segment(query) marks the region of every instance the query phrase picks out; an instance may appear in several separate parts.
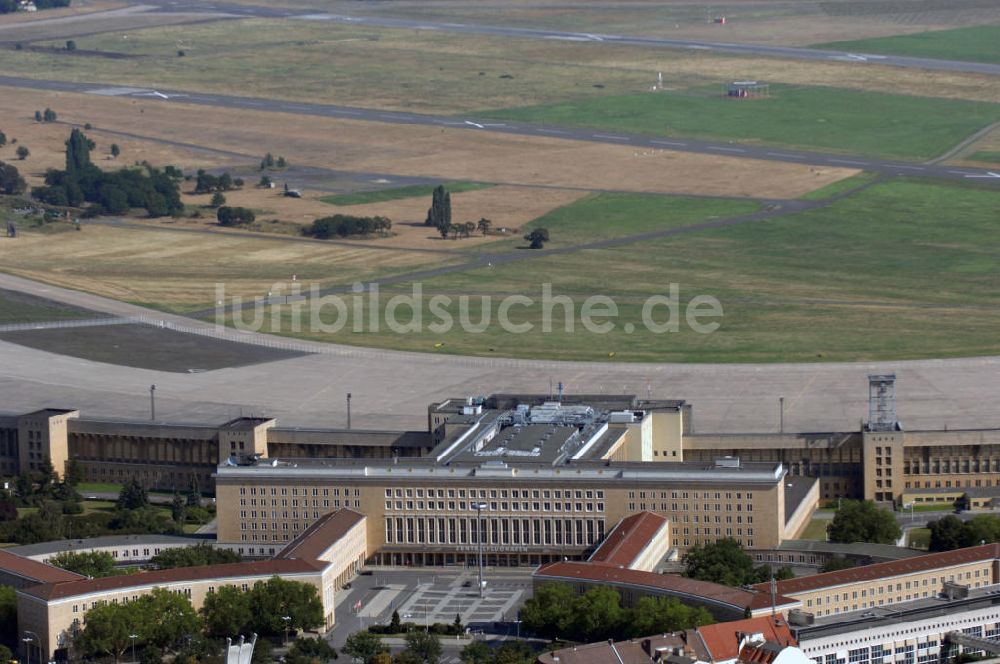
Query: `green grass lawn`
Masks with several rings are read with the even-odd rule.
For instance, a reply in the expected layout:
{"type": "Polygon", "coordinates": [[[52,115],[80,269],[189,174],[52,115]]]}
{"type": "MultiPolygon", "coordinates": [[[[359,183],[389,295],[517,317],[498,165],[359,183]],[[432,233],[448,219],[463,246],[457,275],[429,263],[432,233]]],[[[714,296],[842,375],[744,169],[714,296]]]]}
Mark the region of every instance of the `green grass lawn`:
{"type": "Polygon", "coordinates": [[[827,43],[815,45],[816,48],[825,48],[845,51],[908,56],[993,63],[1000,63],[1000,26],[994,25],[971,27],[934,31],[889,37],[827,43]]]}
{"type": "MultiPolygon", "coordinates": [[[[378,331],[321,333],[302,335],[327,341],[429,352],[600,361],[748,362],[839,361],[992,355],[1000,353],[1000,276],[996,268],[1000,242],[1000,226],[996,225],[997,191],[984,186],[914,180],[896,180],[875,185],[826,207],[770,219],[619,246],[493,264],[423,280],[422,331],[398,333],[383,325],[378,331]],[[642,309],[651,295],[671,296],[671,283],[677,286],[680,319],[677,332],[652,333],[643,323],[642,309]],[[706,335],[693,331],[684,320],[685,308],[694,296],[715,297],[724,307],[719,329],[706,335]],[[619,312],[610,331],[596,332],[584,330],[580,313],[585,300],[596,293],[612,298],[619,312]],[[572,331],[565,331],[564,307],[552,306],[548,332],[543,325],[542,289],[547,283],[553,295],[567,295],[576,305],[572,331]],[[510,322],[532,324],[530,332],[514,333],[497,324],[502,298],[521,294],[534,300],[527,306],[517,303],[508,310],[510,322]],[[448,329],[430,327],[443,319],[428,306],[434,294],[450,297],[443,308],[455,323],[448,329]],[[488,322],[480,332],[459,324],[462,305],[469,323],[488,322]]],[[[395,294],[409,293],[409,286],[383,286],[382,304],[395,294]]],[[[582,207],[594,213],[588,224],[603,218],[599,199],[582,207]]],[[[669,310],[659,306],[652,317],[662,323],[669,310]]],[[[632,203],[641,210],[646,198],[639,196],[632,203]]]]}
{"type": "Polygon", "coordinates": [[[17,292],[0,289],[0,324],[31,323],[49,322],[78,319],[102,317],[102,314],[17,292]]]}
{"type": "Polygon", "coordinates": [[[909,548],[928,550],[930,539],[930,530],[926,528],[916,528],[908,531],[908,541],[907,541],[909,548]]]}
{"type": "Polygon", "coordinates": [[[77,485],[77,491],[82,494],[93,493],[120,493],[123,486],[119,484],[107,483],[84,482],[77,485]]]}
{"type": "Polygon", "coordinates": [[[826,541],[827,537],[827,527],[830,522],[830,519],[825,519],[813,518],[800,535],[799,539],[806,540],[811,540],[826,541]]]}
{"type": "Polygon", "coordinates": [[[1000,104],[995,104],[846,90],[833,88],[772,85],[770,99],[736,100],[721,96],[717,90],[706,90],[704,94],[644,94],[624,95],[486,112],[493,119],[633,132],[665,136],[690,137],[823,150],[875,157],[887,157],[922,160],[937,156],[987,124],[1000,120],[1000,104]]]}
{"type": "MultiPolygon", "coordinates": [[[[731,217],[754,212],[762,208],[758,202],[747,200],[616,193],[600,193],[587,196],[565,206],[555,209],[525,225],[522,229],[522,235],[536,228],[547,228],[552,241],[545,246],[554,248],[690,225],[719,218],[731,217]]],[[[495,252],[502,248],[509,249],[527,244],[522,238],[512,238],[494,243],[476,246],[472,250],[495,252]]]]}
{"type": "Polygon", "coordinates": [[[972,161],[977,161],[994,164],[1000,164],[1000,151],[977,151],[965,158],[972,161]]]}
{"type": "MultiPolygon", "coordinates": [[[[427,185],[415,185],[371,191],[325,196],[318,199],[323,202],[339,206],[348,206],[382,202],[417,197],[430,197],[437,185],[429,184],[427,185]]],[[[443,185],[452,194],[488,188],[495,185],[483,183],[463,182],[454,182],[443,185]]]]}

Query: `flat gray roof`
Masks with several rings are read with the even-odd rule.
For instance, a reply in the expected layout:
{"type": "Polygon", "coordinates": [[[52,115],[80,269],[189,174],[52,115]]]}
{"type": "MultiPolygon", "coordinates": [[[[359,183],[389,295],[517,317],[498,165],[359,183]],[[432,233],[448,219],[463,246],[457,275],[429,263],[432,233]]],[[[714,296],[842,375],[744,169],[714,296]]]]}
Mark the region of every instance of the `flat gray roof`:
{"type": "Polygon", "coordinates": [[[785,540],[777,547],[778,551],[800,552],[807,553],[827,553],[835,555],[844,555],[867,556],[887,560],[893,560],[925,555],[928,552],[882,544],[856,543],[848,544],[811,540],[785,540]]]}
{"type": "Polygon", "coordinates": [[[192,546],[201,543],[214,541],[204,537],[151,534],[149,535],[119,535],[80,539],[60,540],[7,548],[6,551],[25,557],[53,554],[66,551],[82,550],[105,547],[130,546],[144,546],[168,544],[192,546]]]}

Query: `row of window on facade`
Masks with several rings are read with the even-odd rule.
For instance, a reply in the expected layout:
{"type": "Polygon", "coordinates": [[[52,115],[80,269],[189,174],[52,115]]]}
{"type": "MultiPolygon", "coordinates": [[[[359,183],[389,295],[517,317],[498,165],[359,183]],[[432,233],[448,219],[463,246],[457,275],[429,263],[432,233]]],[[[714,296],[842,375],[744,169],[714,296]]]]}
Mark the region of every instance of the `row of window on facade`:
{"type": "Polygon", "coordinates": [[[480,520],[476,518],[437,518],[387,517],[385,523],[385,540],[387,544],[478,544],[480,531],[484,545],[563,545],[590,546],[604,537],[604,521],[600,519],[522,519],[488,518],[480,520]]]}

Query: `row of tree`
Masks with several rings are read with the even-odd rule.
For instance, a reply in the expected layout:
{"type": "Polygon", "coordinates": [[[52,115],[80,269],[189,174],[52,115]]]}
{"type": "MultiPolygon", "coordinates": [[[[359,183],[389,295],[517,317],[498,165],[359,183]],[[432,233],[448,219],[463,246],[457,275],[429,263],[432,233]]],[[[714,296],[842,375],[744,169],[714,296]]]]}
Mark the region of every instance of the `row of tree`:
{"type": "Polygon", "coordinates": [[[714,622],[710,613],[702,607],[688,606],[673,598],[642,597],[632,608],[622,607],[620,593],[609,587],[594,587],[579,596],[569,584],[547,583],[537,587],[532,598],[527,601],[521,610],[521,619],[525,629],[548,638],[561,638],[584,642],[613,638],[618,639],[685,629],[714,622]]]}
{"type": "MultiPolygon", "coordinates": [[[[193,546],[165,549],[150,560],[150,567],[158,569],[167,569],[241,562],[242,558],[238,553],[224,549],[220,549],[204,544],[198,544],[193,546]]],[[[48,559],[49,564],[89,577],[96,578],[119,575],[136,571],[136,569],[125,569],[116,566],[117,561],[110,553],[101,551],[84,552],[64,551],[48,559]]]]}
{"type": "Polygon", "coordinates": [[[240,178],[233,178],[227,171],[217,176],[206,172],[204,169],[199,169],[196,174],[194,193],[199,194],[230,191],[244,187],[244,181],[240,178]]]}
{"type": "Polygon", "coordinates": [[[302,230],[303,234],[319,239],[328,239],[332,237],[363,237],[375,235],[384,236],[388,235],[392,226],[391,220],[383,216],[365,217],[338,214],[330,217],[325,217],[314,220],[311,226],[302,230]]]}
{"type": "Polygon", "coordinates": [[[100,603],[88,611],[85,625],[73,638],[72,647],[84,656],[111,656],[117,662],[129,647],[154,648],[159,655],[179,652],[191,638],[202,633],[209,637],[223,637],[255,633],[262,637],[285,635],[287,630],[295,631],[313,629],[323,624],[323,608],[314,585],[274,577],[266,582],[259,582],[246,592],[234,586],[223,586],[216,592],[208,595],[200,612],[196,612],[186,596],[163,589],[157,589],[128,603],[100,603]]]}
{"type": "Polygon", "coordinates": [[[243,226],[255,222],[255,214],[253,210],[248,208],[223,206],[218,208],[217,213],[217,220],[219,225],[227,227],[243,226]]]}
{"type": "Polygon", "coordinates": [[[341,651],[359,664],[437,664],[441,658],[442,648],[440,637],[436,634],[423,631],[414,631],[406,633],[404,649],[394,656],[390,655],[390,650],[379,635],[366,631],[362,631],[349,635],[341,651]]]}
{"type": "Polygon", "coordinates": [[[930,531],[929,550],[933,552],[947,551],[955,549],[990,543],[1000,542],[1000,518],[992,515],[982,514],[974,517],[967,521],[963,521],[954,515],[949,515],[928,523],[928,527],[930,531]]]}

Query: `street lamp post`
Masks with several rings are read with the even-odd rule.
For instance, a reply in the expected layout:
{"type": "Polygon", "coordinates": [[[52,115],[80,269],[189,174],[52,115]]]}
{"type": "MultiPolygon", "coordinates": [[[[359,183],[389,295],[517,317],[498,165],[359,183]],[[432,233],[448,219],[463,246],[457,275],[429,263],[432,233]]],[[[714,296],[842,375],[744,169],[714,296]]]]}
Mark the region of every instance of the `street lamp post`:
{"type": "Polygon", "coordinates": [[[281,617],[284,622],[285,628],[285,633],[283,645],[287,646],[288,640],[289,627],[291,616],[286,615],[281,617]]]}
{"type": "MultiPolygon", "coordinates": [[[[23,632],[25,636],[21,639],[25,644],[26,660],[26,664],[30,664],[30,645],[33,641],[41,649],[41,644],[37,634],[29,630],[24,630],[23,632]]],[[[41,654],[39,659],[41,660],[41,654]]]]}
{"type": "Polygon", "coordinates": [[[480,502],[473,505],[477,512],[477,530],[478,558],[478,570],[479,592],[480,599],[484,597],[483,561],[483,540],[482,517],[481,513],[483,509],[488,507],[487,503],[480,502]]]}
{"type": "Polygon", "coordinates": [[[137,661],[135,654],[135,642],[139,635],[133,633],[129,635],[130,641],[131,639],[132,661],[133,663],[137,661]]]}

